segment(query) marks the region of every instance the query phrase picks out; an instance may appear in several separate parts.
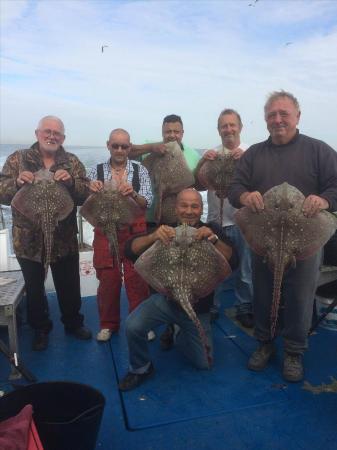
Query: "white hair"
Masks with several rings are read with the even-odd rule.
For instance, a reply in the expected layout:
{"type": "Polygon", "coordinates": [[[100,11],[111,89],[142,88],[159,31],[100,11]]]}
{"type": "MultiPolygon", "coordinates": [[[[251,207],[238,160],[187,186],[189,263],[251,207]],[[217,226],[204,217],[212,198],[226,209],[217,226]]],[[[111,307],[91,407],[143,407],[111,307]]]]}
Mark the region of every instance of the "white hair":
{"type": "Polygon", "coordinates": [[[60,126],[61,125],[63,131],[63,135],[65,132],[65,128],[63,123],[61,119],[57,117],[52,115],[48,115],[40,119],[39,123],[38,121],[37,129],[40,130],[43,122],[47,120],[53,120],[59,122],[60,126]]]}

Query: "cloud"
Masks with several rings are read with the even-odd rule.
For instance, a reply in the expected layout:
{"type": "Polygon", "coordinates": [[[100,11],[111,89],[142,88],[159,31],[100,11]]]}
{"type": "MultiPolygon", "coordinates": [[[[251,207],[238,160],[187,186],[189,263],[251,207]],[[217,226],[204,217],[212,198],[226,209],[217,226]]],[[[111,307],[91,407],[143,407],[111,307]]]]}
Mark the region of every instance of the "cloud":
{"type": "Polygon", "coordinates": [[[1,20],[1,27],[5,27],[10,26],[12,22],[21,19],[21,18],[27,9],[29,2],[28,0],[2,0],[0,4],[1,20]]]}
{"type": "Polygon", "coordinates": [[[241,112],[244,122],[244,139],[250,143],[266,138],[266,132],[262,111],[267,93],[281,88],[292,91],[299,99],[303,107],[301,126],[311,135],[324,139],[337,147],[337,138],[332,132],[334,128],[333,98],[337,96],[336,74],[337,64],[334,54],[337,42],[337,6],[335,2],[322,1],[288,2],[259,1],[254,8],[248,7],[249,1],[208,1],[112,2],[111,1],[47,1],[3,2],[7,11],[1,18],[3,31],[1,68],[2,74],[2,96],[0,102],[2,142],[17,140],[18,123],[26,123],[21,127],[24,141],[31,136],[38,119],[47,114],[59,114],[66,124],[69,143],[94,145],[104,142],[109,131],[118,126],[129,129],[134,142],[160,138],[160,127],[163,115],[175,112],[183,117],[186,141],[196,147],[209,147],[218,141],[216,122],[219,112],[225,107],[233,107],[241,112]],[[325,112],[319,122],[315,114],[317,110],[325,112]],[[102,54],[101,45],[108,45],[102,54]]]}

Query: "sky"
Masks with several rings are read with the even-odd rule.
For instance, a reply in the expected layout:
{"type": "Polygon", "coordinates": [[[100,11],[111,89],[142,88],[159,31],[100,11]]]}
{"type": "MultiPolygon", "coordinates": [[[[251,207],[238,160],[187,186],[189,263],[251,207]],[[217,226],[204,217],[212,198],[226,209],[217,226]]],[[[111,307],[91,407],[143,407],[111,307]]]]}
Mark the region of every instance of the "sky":
{"type": "Polygon", "coordinates": [[[219,113],[225,108],[235,108],[241,115],[243,123],[242,142],[250,144],[262,141],[268,137],[262,108],[269,93],[282,89],[292,92],[299,100],[302,112],[299,128],[305,134],[323,140],[337,150],[337,0],[307,0],[165,1],[47,0],[0,0],[1,37],[0,143],[33,143],[35,127],[41,117],[51,114],[62,118],[66,129],[66,145],[104,146],[110,131],[118,127],[128,129],[133,143],[160,140],[162,119],[167,114],[178,114],[184,119],[184,144],[197,148],[209,148],[220,143],[216,127],[219,113]]]}

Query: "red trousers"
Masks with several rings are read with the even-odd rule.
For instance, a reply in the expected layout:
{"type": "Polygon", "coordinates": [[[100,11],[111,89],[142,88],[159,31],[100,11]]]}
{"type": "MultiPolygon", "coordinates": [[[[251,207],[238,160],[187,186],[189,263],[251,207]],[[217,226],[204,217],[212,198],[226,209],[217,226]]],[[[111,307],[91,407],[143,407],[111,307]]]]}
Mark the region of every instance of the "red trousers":
{"type": "MultiPolygon", "coordinates": [[[[111,256],[107,239],[99,230],[95,229],[94,245],[94,264],[96,271],[96,275],[99,281],[97,296],[98,307],[101,329],[106,328],[115,331],[119,331],[120,321],[120,294],[123,281],[117,265],[116,258],[111,256]]],[[[129,304],[129,312],[136,308],[142,301],[149,297],[149,289],[147,284],[135,270],[132,262],[124,256],[124,249],[125,243],[134,233],[135,229],[137,233],[143,231],[142,227],[131,228],[126,226],[123,230],[117,231],[120,260],[123,267],[124,282],[129,304]]]]}

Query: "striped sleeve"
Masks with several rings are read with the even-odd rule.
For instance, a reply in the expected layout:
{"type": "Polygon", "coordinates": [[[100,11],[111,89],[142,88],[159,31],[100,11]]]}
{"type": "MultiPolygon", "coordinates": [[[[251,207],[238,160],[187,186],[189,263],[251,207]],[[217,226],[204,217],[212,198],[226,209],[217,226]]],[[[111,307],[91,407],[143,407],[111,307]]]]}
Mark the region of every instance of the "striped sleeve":
{"type": "Polygon", "coordinates": [[[146,199],[148,209],[151,206],[153,199],[152,189],[150,177],[148,171],[143,165],[139,164],[139,176],[140,188],[138,193],[146,199]]]}
{"type": "Polygon", "coordinates": [[[87,170],[87,176],[91,181],[96,180],[97,180],[97,167],[93,167],[88,169],[87,170]]]}

